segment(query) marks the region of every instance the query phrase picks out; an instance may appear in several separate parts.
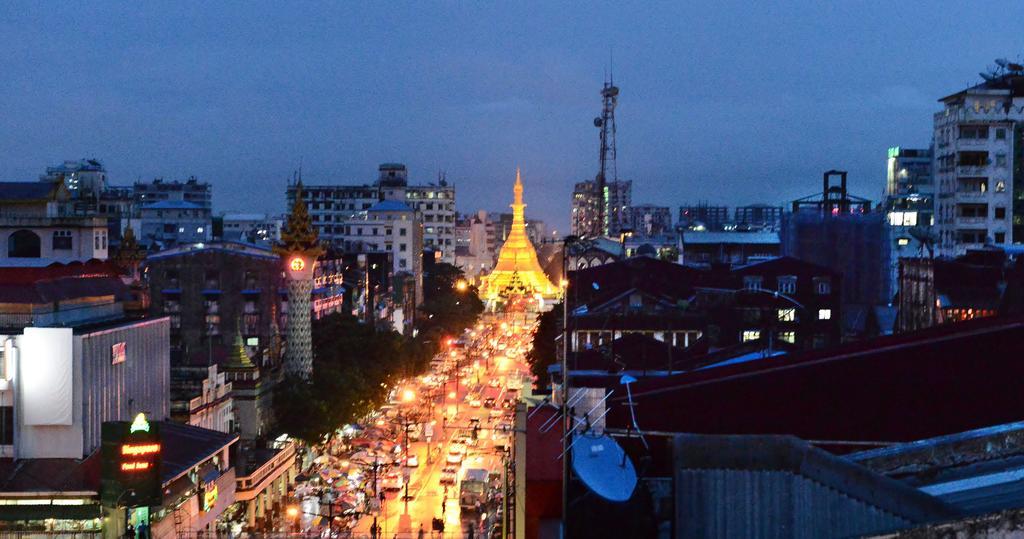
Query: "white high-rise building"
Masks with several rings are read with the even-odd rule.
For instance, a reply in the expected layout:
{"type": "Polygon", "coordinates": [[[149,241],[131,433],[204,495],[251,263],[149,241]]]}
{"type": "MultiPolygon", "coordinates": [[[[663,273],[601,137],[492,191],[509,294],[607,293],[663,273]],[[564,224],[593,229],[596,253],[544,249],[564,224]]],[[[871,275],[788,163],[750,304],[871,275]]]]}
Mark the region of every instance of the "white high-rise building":
{"type": "MultiPolygon", "coordinates": [[[[384,199],[402,202],[420,214],[423,224],[423,248],[435,250],[442,262],[455,264],[455,229],[456,223],[455,188],[442,178],[435,184],[408,185],[407,170],[404,164],[386,163],[379,166],[379,176],[374,185],[303,185],[303,195],[309,212],[322,242],[341,247],[346,239],[344,224],[384,199]]],[[[288,207],[294,203],[295,185],[289,185],[287,192],[288,207]]]]}
{"type": "MultiPolygon", "coordinates": [[[[936,186],[935,211],[934,218],[938,249],[936,254],[955,256],[987,244],[1002,246],[1024,239],[1024,229],[1014,227],[1014,200],[1024,194],[1024,178],[1014,181],[1014,149],[1021,146],[1024,127],[1024,69],[1007,70],[990,76],[983,83],[942,98],[944,109],[934,115],[934,139],[935,147],[933,167],[936,186]]],[[[1022,68],[1013,64],[1007,64],[1013,68],[1022,68]]]]}

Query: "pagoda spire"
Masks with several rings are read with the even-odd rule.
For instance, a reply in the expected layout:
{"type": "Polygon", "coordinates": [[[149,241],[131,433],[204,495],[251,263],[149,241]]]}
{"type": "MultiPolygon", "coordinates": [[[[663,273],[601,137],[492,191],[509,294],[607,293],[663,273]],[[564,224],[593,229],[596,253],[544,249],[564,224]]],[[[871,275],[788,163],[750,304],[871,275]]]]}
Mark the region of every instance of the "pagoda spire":
{"type": "Polygon", "coordinates": [[[481,290],[483,297],[488,300],[495,300],[512,296],[525,296],[532,297],[538,294],[545,298],[555,297],[558,292],[540,266],[535,249],[526,232],[524,212],[526,205],[523,201],[524,188],[521,177],[521,172],[517,167],[515,183],[513,189],[514,198],[511,207],[513,211],[513,220],[509,234],[499,252],[497,262],[493,271],[483,278],[481,290]]]}

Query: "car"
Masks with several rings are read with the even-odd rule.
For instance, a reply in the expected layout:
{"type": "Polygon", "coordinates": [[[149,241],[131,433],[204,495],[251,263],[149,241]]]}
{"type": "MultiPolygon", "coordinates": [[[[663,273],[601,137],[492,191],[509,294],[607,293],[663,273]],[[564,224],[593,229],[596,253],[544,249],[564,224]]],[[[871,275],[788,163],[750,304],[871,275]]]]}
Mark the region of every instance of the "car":
{"type": "Polygon", "coordinates": [[[454,441],[449,447],[449,453],[454,453],[465,454],[466,450],[466,445],[464,441],[454,441]]]}
{"type": "Polygon", "coordinates": [[[451,465],[447,466],[441,471],[439,480],[441,485],[454,485],[457,481],[458,471],[458,467],[451,465]]]}
{"type": "Polygon", "coordinates": [[[505,398],[502,402],[502,406],[503,408],[510,409],[514,408],[515,404],[515,400],[510,398],[505,398]]]}
{"type": "Polygon", "coordinates": [[[384,490],[401,490],[404,485],[404,478],[399,472],[390,472],[385,474],[381,482],[381,488],[384,490]]]}
{"type": "Polygon", "coordinates": [[[494,388],[498,388],[501,384],[501,380],[498,378],[491,378],[488,382],[488,386],[494,388]]]}
{"type": "Polygon", "coordinates": [[[464,453],[457,453],[449,452],[446,458],[446,462],[449,464],[461,464],[464,457],[464,453]]]}
{"type": "Polygon", "coordinates": [[[413,454],[406,459],[405,466],[408,467],[418,467],[419,464],[417,455],[413,454]]]}
{"type": "Polygon", "coordinates": [[[477,399],[473,399],[469,401],[469,405],[474,408],[478,408],[482,406],[482,404],[481,400],[477,399]]]}
{"type": "Polygon", "coordinates": [[[489,412],[489,416],[492,418],[499,418],[503,416],[504,414],[503,410],[498,408],[492,408],[489,412]]]}
{"type": "Polygon", "coordinates": [[[483,407],[488,408],[494,408],[496,403],[496,399],[492,397],[487,397],[483,402],[483,407]]]}

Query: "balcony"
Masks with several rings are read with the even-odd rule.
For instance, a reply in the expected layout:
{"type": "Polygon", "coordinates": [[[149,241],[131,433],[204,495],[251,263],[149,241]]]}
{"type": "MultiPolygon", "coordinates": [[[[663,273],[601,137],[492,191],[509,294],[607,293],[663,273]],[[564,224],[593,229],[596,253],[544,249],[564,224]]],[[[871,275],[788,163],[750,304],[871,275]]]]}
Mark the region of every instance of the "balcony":
{"type": "Polygon", "coordinates": [[[296,455],[294,442],[290,441],[275,449],[262,449],[252,451],[250,455],[258,461],[252,462],[243,462],[238,464],[238,472],[235,495],[235,501],[247,501],[253,499],[273,481],[279,477],[294,465],[296,455]],[[246,474],[247,469],[252,471],[246,474]]]}
{"type": "Polygon", "coordinates": [[[966,217],[958,216],[956,219],[956,223],[959,225],[970,225],[985,224],[987,221],[987,217],[966,217]]]}
{"type": "Polygon", "coordinates": [[[959,176],[974,176],[985,175],[988,164],[984,165],[957,165],[956,171],[959,176]]]}
{"type": "Polygon", "coordinates": [[[981,200],[986,200],[988,193],[984,191],[956,191],[955,196],[956,201],[964,201],[975,202],[981,200]]]}

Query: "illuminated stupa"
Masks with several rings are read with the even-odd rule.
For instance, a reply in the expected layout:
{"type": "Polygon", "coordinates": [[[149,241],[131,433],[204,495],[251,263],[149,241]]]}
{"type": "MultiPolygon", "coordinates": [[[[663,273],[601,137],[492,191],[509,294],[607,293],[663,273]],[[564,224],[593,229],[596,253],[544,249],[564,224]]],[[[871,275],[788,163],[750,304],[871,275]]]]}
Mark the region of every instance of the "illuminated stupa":
{"type": "Polygon", "coordinates": [[[510,232],[501,248],[493,271],[488,275],[483,277],[480,289],[482,298],[490,301],[516,296],[534,297],[539,295],[546,299],[557,297],[560,292],[551,282],[540,266],[536,252],[526,233],[524,216],[523,187],[518,168],[514,187],[513,218],[510,232]]]}

